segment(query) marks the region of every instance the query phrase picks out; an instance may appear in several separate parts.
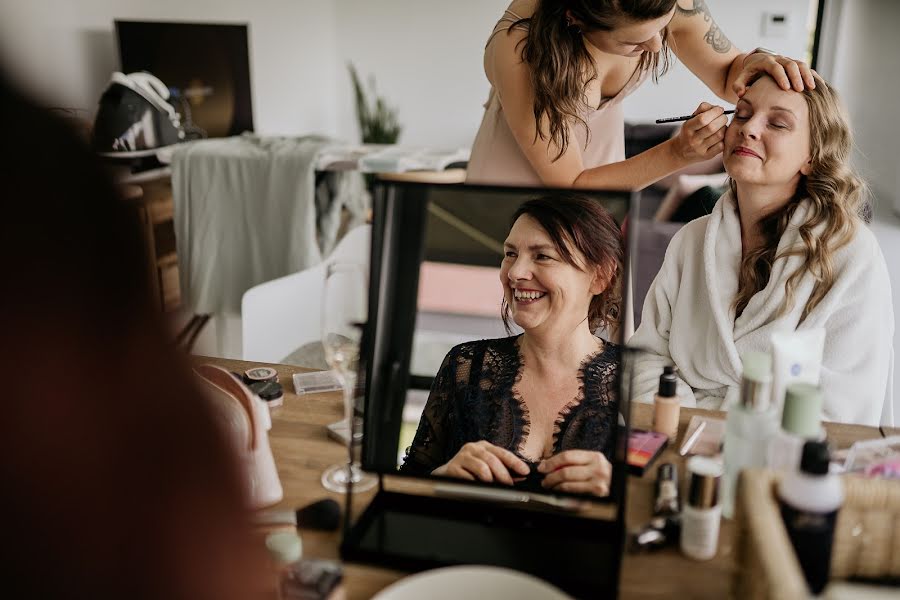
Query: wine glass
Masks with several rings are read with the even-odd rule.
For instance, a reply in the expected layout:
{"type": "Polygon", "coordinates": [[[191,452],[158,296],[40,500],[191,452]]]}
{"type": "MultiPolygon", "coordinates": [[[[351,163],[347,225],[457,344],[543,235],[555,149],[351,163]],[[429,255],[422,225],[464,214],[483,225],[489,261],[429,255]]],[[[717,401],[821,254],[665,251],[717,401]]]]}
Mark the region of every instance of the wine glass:
{"type": "Polygon", "coordinates": [[[367,317],[367,301],[366,270],[363,264],[336,262],[327,265],[323,292],[322,315],[322,340],[327,364],[333,369],[341,385],[343,393],[344,419],[337,427],[328,427],[348,444],[348,461],[330,466],[322,474],[322,484],[326,489],[342,493],[346,492],[351,481],[356,490],[363,491],[375,486],[376,478],[363,472],[356,460],[353,446],[358,442],[354,435],[354,398],[356,387],[362,326],[367,317]]]}

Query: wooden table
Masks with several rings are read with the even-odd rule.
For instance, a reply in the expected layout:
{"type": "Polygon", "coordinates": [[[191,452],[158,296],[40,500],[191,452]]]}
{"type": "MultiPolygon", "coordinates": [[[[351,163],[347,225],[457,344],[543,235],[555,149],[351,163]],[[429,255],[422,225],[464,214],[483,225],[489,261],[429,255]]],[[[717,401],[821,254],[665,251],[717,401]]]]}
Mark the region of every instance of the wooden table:
{"type": "MultiPolygon", "coordinates": [[[[321,472],[347,455],[341,446],[327,436],[325,426],[342,418],[341,400],[337,393],[298,396],[293,393],[292,374],[306,369],[285,365],[267,365],[276,369],[285,391],[284,406],[274,410],[270,441],[284,490],[284,499],[279,507],[288,509],[300,507],[325,497],[331,497],[343,504],[343,496],[325,490],[320,483],[321,472]]],[[[675,547],[645,554],[626,554],[623,559],[619,595],[624,598],[701,598],[720,599],[729,597],[735,570],[732,543],[733,527],[730,521],[722,519],[718,556],[708,562],[697,562],[684,557],[675,547]]],[[[683,478],[685,461],[670,447],[643,477],[629,477],[627,493],[626,520],[629,529],[644,525],[651,517],[656,464],[674,462],[683,478]]],[[[352,563],[345,565],[345,583],[349,600],[368,598],[407,573],[352,563]]],[[[305,556],[337,559],[341,533],[301,530],[305,556]]],[[[848,448],[854,441],[882,437],[879,428],[845,424],[825,423],[828,438],[838,448],[848,448]]],[[[260,363],[213,358],[194,357],[195,364],[211,363],[240,372],[260,363]]],[[[649,428],[652,416],[652,405],[636,404],[632,407],[631,423],[633,427],[649,428]]],[[[699,414],[722,418],[725,413],[695,409],[681,409],[679,441],[692,415],[699,414]]],[[[369,493],[353,499],[361,507],[368,502],[369,493]]]]}

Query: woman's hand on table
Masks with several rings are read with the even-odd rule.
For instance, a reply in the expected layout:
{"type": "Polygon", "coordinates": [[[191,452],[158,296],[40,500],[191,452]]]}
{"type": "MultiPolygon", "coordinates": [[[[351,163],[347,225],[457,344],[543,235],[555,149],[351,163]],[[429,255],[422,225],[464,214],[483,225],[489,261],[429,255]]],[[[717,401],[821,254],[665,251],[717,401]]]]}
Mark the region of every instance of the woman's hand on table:
{"type": "Polygon", "coordinates": [[[565,492],[591,494],[597,496],[608,496],[612,471],[611,464],[601,452],[582,450],[567,450],[541,462],[538,466],[538,471],[546,475],[541,485],[545,488],[565,492]]]}
{"type": "Polygon", "coordinates": [[[724,147],[723,141],[728,119],[722,107],[703,102],[698,107],[693,113],[693,117],[685,122],[678,134],[671,141],[674,154],[679,161],[689,164],[709,159],[714,157],[722,152],[724,147]]]}
{"type": "Polygon", "coordinates": [[[767,74],[771,76],[782,89],[789,90],[802,91],[806,88],[815,88],[814,71],[805,63],[784,56],[762,52],[755,52],[746,56],[743,61],[743,67],[732,85],[732,90],[741,98],[752,83],[760,77],[767,74]]]}
{"type": "Polygon", "coordinates": [[[432,471],[432,475],[454,477],[462,479],[501,483],[507,485],[514,485],[513,477],[519,478],[529,475],[530,467],[522,460],[511,452],[485,441],[466,443],[449,462],[432,471]]]}

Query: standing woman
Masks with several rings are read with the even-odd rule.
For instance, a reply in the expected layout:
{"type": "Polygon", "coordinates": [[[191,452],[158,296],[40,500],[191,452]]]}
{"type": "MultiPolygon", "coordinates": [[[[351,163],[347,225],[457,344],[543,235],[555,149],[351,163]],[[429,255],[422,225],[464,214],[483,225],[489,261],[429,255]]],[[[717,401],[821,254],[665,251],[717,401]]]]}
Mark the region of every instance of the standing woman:
{"type": "Polygon", "coordinates": [[[704,0],[585,0],[514,0],[496,25],[485,47],[484,68],[492,87],[483,120],[474,143],[467,173],[468,183],[619,189],[640,189],[692,163],[719,155],[727,121],[722,108],[702,102],[677,136],[626,161],[624,153],[624,116],[621,101],[651,75],[655,80],[669,68],[669,49],[720,98],[734,104],[752,81],[767,73],[784,89],[815,88],[812,71],[803,63],[759,49],[746,55],[737,50],[717,26],[704,0]]]}

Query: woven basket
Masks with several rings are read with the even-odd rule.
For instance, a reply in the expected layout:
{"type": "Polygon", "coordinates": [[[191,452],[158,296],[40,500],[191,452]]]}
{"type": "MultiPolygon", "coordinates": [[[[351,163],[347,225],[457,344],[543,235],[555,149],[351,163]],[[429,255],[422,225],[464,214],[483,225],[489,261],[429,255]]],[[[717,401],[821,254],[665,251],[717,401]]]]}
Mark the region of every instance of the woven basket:
{"type": "MultiPolygon", "coordinates": [[[[809,592],[799,564],[782,521],[775,493],[779,475],[763,469],[752,469],[742,473],[739,481],[735,521],[736,577],[734,589],[736,598],[769,599],[784,599],[809,598],[809,592]]],[[[843,476],[845,502],[838,515],[833,545],[830,578],[840,580],[856,577],[876,579],[900,579],[900,482],[843,476]]]]}

